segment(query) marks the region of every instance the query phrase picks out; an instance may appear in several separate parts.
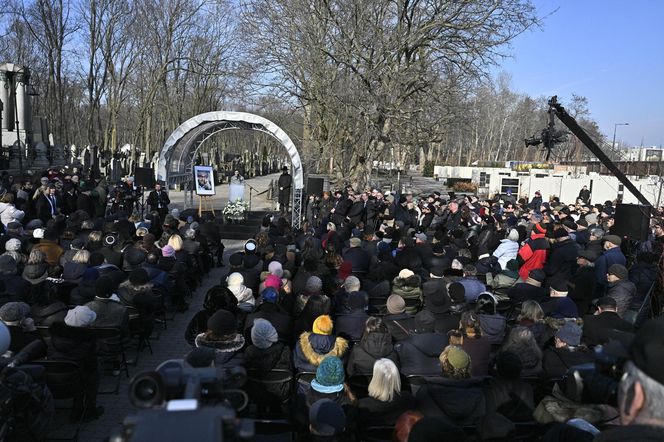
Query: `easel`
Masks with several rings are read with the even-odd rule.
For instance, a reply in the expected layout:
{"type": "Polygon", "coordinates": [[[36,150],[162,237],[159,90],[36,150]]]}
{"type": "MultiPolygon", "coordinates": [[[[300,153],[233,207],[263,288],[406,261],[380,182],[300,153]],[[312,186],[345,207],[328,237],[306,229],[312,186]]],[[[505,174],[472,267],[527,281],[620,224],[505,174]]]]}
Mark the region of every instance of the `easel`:
{"type": "Polygon", "coordinates": [[[213,216],[217,217],[216,216],[213,205],[213,201],[211,197],[209,196],[204,196],[198,195],[199,199],[198,214],[199,218],[202,217],[202,213],[204,210],[207,211],[211,211],[213,215],[213,216]]]}

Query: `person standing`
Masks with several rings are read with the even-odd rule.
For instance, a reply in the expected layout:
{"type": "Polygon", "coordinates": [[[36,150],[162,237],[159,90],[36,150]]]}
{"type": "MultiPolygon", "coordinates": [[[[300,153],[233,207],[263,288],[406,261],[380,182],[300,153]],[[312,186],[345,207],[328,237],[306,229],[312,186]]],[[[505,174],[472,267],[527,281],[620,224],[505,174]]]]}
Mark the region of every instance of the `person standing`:
{"type": "Polygon", "coordinates": [[[581,200],[584,204],[589,204],[591,195],[590,191],[586,185],[584,185],[582,189],[581,189],[577,198],[577,199],[581,200]]]}
{"type": "Polygon", "coordinates": [[[161,219],[164,219],[169,212],[168,205],[170,204],[170,200],[167,193],[163,190],[161,184],[157,183],[155,186],[155,190],[151,191],[148,197],[147,202],[150,207],[150,211],[157,211],[161,219]]]}
{"type": "Polygon", "coordinates": [[[56,215],[59,213],[60,207],[60,202],[56,194],[56,189],[54,185],[50,183],[45,189],[41,195],[37,199],[35,204],[37,215],[42,221],[45,224],[56,215]]]}
{"type": "Polygon", "coordinates": [[[282,213],[287,213],[288,211],[290,200],[290,195],[292,184],[292,178],[288,172],[288,169],[285,165],[282,169],[282,174],[279,178],[278,183],[279,190],[278,199],[279,208],[282,213]]]}

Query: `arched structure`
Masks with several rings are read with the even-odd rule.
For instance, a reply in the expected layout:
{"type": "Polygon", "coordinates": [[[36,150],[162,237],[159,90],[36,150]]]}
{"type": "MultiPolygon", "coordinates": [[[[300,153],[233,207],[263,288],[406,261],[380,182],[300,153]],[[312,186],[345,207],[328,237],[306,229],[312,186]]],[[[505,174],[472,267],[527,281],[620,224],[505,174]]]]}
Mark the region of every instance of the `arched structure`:
{"type": "Polygon", "coordinates": [[[263,132],[273,137],[285,147],[291,160],[293,181],[292,202],[292,223],[295,228],[300,226],[301,215],[302,193],[304,185],[304,176],[300,156],[294,144],[288,135],[278,126],[265,118],[251,113],[216,111],[197,115],[184,122],[169,136],[160,152],[157,168],[155,172],[156,179],[163,181],[170,185],[178,184],[192,188],[193,180],[193,169],[197,151],[206,140],[215,134],[227,130],[251,130],[263,132]]]}

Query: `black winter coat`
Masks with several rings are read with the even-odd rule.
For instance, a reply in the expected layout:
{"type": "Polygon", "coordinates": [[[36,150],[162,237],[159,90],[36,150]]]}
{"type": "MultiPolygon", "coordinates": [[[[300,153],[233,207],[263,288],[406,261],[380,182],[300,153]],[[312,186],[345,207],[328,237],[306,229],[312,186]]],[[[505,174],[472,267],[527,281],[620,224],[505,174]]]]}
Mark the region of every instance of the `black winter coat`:
{"type": "Polygon", "coordinates": [[[633,333],[633,326],[629,323],[621,318],[617,313],[610,311],[605,311],[597,315],[586,315],[583,319],[583,331],[582,338],[584,343],[589,346],[601,345],[607,343],[611,337],[609,335],[612,330],[616,330],[633,333]]]}
{"type": "Polygon", "coordinates": [[[356,309],[347,314],[337,316],[335,322],[335,328],[337,335],[341,336],[349,340],[356,341],[361,338],[364,330],[366,321],[369,317],[363,309],[356,309]]]}
{"type": "Polygon", "coordinates": [[[571,287],[568,295],[574,302],[577,306],[578,311],[580,315],[586,314],[589,310],[592,300],[594,297],[596,283],[594,267],[579,267],[570,280],[571,287]]]}
{"type": "Polygon", "coordinates": [[[415,401],[413,396],[408,392],[395,393],[392,401],[388,402],[381,401],[372,397],[363,398],[358,401],[359,415],[360,421],[364,426],[375,425],[383,426],[388,425],[394,425],[401,414],[406,411],[413,409],[415,401]]]}
{"type": "Polygon", "coordinates": [[[571,367],[595,361],[594,360],[594,353],[583,347],[578,347],[574,349],[566,348],[549,348],[544,351],[543,356],[543,365],[544,377],[549,379],[562,377],[571,367]]]}
{"type": "Polygon", "coordinates": [[[554,243],[551,248],[551,252],[543,269],[547,276],[547,281],[559,280],[568,281],[571,277],[576,266],[576,259],[578,255],[578,248],[576,244],[570,237],[561,242],[554,243]]]}
{"type": "Polygon", "coordinates": [[[440,355],[450,340],[447,335],[435,333],[420,333],[412,336],[396,344],[394,349],[399,357],[400,365],[400,372],[405,375],[436,375],[441,373],[439,358],[440,355]]]}
{"type": "MultiPolygon", "coordinates": [[[[282,343],[278,342],[265,349],[261,349],[251,344],[244,352],[244,362],[246,370],[251,377],[257,376],[260,378],[261,374],[274,369],[278,369],[287,370],[292,373],[293,368],[291,358],[291,350],[282,343]],[[255,374],[250,372],[255,370],[255,374]]],[[[291,383],[271,384],[256,384],[253,389],[251,382],[248,383],[249,393],[253,397],[258,397],[264,394],[268,395],[267,401],[273,401],[280,403],[287,399],[290,395],[290,391],[291,383]]]]}
{"type": "Polygon", "coordinates": [[[398,314],[388,314],[383,317],[383,321],[387,327],[394,341],[401,341],[407,338],[414,333],[414,316],[404,313],[398,314]]]}
{"type": "Polygon", "coordinates": [[[346,369],[349,377],[355,374],[364,374],[371,375],[373,372],[373,368],[375,361],[382,358],[386,358],[392,360],[398,367],[398,358],[393,346],[391,334],[387,333],[374,332],[367,335],[358,343],[351,350],[346,369]]]}
{"type": "Polygon", "coordinates": [[[260,318],[267,320],[271,323],[277,332],[280,340],[284,342],[290,342],[293,338],[292,320],[285,310],[276,304],[268,302],[264,302],[258,306],[255,311],[247,316],[244,322],[244,335],[247,340],[250,341],[250,335],[255,319],[260,318]]]}
{"type": "Polygon", "coordinates": [[[418,390],[416,397],[416,408],[426,416],[439,417],[444,416],[457,426],[475,426],[486,413],[486,399],[480,383],[475,380],[456,381],[444,379],[439,383],[430,383],[423,386],[418,390]]]}

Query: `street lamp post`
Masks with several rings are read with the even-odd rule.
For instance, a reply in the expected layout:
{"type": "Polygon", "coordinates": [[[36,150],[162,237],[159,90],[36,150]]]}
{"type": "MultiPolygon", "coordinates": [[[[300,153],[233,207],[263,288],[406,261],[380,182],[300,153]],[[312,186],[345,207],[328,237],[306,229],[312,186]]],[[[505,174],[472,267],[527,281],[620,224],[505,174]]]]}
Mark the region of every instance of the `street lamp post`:
{"type": "Polygon", "coordinates": [[[616,138],[617,126],[625,125],[626,126],[630,124],[628,123],[615,123],[614,126],[614,132],[613,137],[612,148],[615,152],[616,144],[615,146],[616,138]]]}

